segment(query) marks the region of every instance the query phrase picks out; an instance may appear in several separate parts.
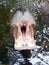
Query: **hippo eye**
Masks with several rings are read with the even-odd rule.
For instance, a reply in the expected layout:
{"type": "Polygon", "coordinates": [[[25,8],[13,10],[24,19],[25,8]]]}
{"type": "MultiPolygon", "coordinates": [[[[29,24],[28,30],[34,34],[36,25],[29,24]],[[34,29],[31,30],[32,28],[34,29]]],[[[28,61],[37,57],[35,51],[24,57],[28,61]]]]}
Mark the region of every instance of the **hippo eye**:
{"type": "Polygon", "coordinates": [[[24,33],[26,32],[26,26],[21,26],[21,32],[24,33]]]}

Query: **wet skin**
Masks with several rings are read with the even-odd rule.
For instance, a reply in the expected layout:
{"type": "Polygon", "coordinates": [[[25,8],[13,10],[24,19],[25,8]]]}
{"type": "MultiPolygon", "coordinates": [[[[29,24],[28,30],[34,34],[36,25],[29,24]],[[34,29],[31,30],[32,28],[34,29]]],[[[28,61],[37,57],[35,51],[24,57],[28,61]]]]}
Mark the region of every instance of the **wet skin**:
{"type": "MultiPolygon", "coordinates": [[[[28,44],[26,44],[26,42],[25,42],[28,39],[28,42],[27,43],[29,43],[31,41],[30,39],[32,39],[33,38],[34,41],[34,29],[33,29],[33,25],[32,24],[28,25],[28,23],[25,22],[20,23],[19,26],[16,26],[15,24],[14,29],[13,29],[13,36],[14,36],[14,38],[16,40],[16,39],[19,40],[18,42],[21,42],[21,40],[23,41],[22,48],[21,49],[25,49],[26,48],[27,50],[28,44]],[[28,38],[27,38],[28,35],[28,38]],[[21,39],[21,40],[18,39],[21,39]],[[30,41],[29,40],[30,40],[30,41]]],[[[16,43],[17,41],[15,41],[14,47],[17,47],[17,43],[16,43]]],[[[21,43],[20,44],[19,46],[21,45],[21,43]]],[[[16,50],[17,48],[15,48],[16,50]]],[[[20,47],[19,48],[20,49],[20,47]]],[[[29,49],[30,47],[28,49],[29,49]]]]}

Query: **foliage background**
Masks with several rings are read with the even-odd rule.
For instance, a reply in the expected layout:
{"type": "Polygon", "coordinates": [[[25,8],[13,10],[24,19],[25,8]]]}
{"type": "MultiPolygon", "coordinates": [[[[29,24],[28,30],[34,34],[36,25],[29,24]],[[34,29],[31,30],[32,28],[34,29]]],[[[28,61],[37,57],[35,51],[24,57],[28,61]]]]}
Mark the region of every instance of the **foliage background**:
{"type": "Polygon", "coordinates": [[[7,51],[8,51],[7,47],[13,45],[12,44],[10,45],[9,41],[10,29],[10,17],[12,13],[13,13],[16,8],[25,8],[23,9],[28,8],[30,10],[32,10],[30,11],[34,13],[33,14],[35,17],[36,23],[37,25],[35,27],[35,38],[37,41],[37,43],[35,44],[44,46],[44,50],[47,51],[49,51],[49,38],[48,40],[49,36],[49,15],[47,14],[46,16],[45,12],[42,11],[44,10],[39,9],[37,5],[36,7],[37,3],[37,1],[35,0],[29,0],[31,1],[27,0],[11,0],[13,1],[9,0],[0,0],[0,61],[4,61],[2,62],[5,63],[7,62],[7,51]],[[27,3],[28,3],[28,4],[27,5],[27,3]],[[30,4],[31,4],[31,5],[30,6],[30,4]],[[9,45],[8,46],[8,44],[9,44],[9,45]]]}

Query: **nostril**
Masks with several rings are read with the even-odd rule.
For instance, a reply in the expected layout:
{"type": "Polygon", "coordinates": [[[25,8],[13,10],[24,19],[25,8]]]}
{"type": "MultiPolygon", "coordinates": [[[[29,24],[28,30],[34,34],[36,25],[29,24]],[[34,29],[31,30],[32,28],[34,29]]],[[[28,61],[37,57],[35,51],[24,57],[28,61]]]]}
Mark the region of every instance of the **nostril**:
{"type": "Polygon", "coordinates": [[[24,33],[26,32],[26,26],[22,26],[21,28],[21,32],[24,33]]]}

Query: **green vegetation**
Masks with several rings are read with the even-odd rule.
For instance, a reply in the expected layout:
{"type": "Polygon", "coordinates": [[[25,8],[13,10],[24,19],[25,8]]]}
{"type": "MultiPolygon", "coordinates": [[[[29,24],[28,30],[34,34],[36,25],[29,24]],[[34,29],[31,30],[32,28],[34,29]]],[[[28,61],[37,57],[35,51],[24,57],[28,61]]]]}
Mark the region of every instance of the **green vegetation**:
{"type": "MultiPolygon", "coordinates": [[[[44,38],[45,35],[48,38],[48,30],[47,33],[45,32],[45,33],[43,33],[44,26],[46,28],[46,31],[48,26],[48,22],[47,20],[46,17],[48,17],[48,16],[41,12],[41,11],[39,12],[38,8],[36,6],[33,6],[34,5],[34,0],[32,0],[32,3],[30,3],[31,5],[28,6],[28,4],[26,2],[24,2],[24,0],[22,1],[22,0],[12,0],[12,1],[11,0],[4,0],[2,1],[2,0],[0,1],[0,60],[4,61],[4,62],[6,61],[5,58],[7,51],[6,47],[8,44],[9,43],[9,34],[10,34],[10,15],[11,15],[11,13],[13,12],[14,9],[16,8],[23,8],[24,7],[24,8],[29,8],[30,10],[32,10],[33,14],[35,14],[36,13],[36,16],[35,17],[37,17],[36,22],[37,24],[36,27],[37,28],[36,31],[39,31],[39,33],[37,33],[35,37],[36,37],[36,39],[39,39],[40,38],[41,41],[37,41],[37,43],[39,45],[43,44],[43,41],[46,40],[46,43],[44,48],[45,50],[49,50],[49,43],[48,43],[48,40],[46,38],[44,38]],[[25,5],[25,3],[27,4],[25,5]],[[24,4],[23,3],[24,3],[24,4]],[[24,5],[25,5],[25,6],[24,5]],[[30,8],[31,8],[31,9],[30,8]],[[46,46],[47,45],[47,46],[46,46]]],[[[27,0],[26,0],[27,1],[27,0]]],[[[29,3],[29,2],[28,2],[29,3]]],[[[6,59],[7,59],[7,58],[6,59]]]]}

